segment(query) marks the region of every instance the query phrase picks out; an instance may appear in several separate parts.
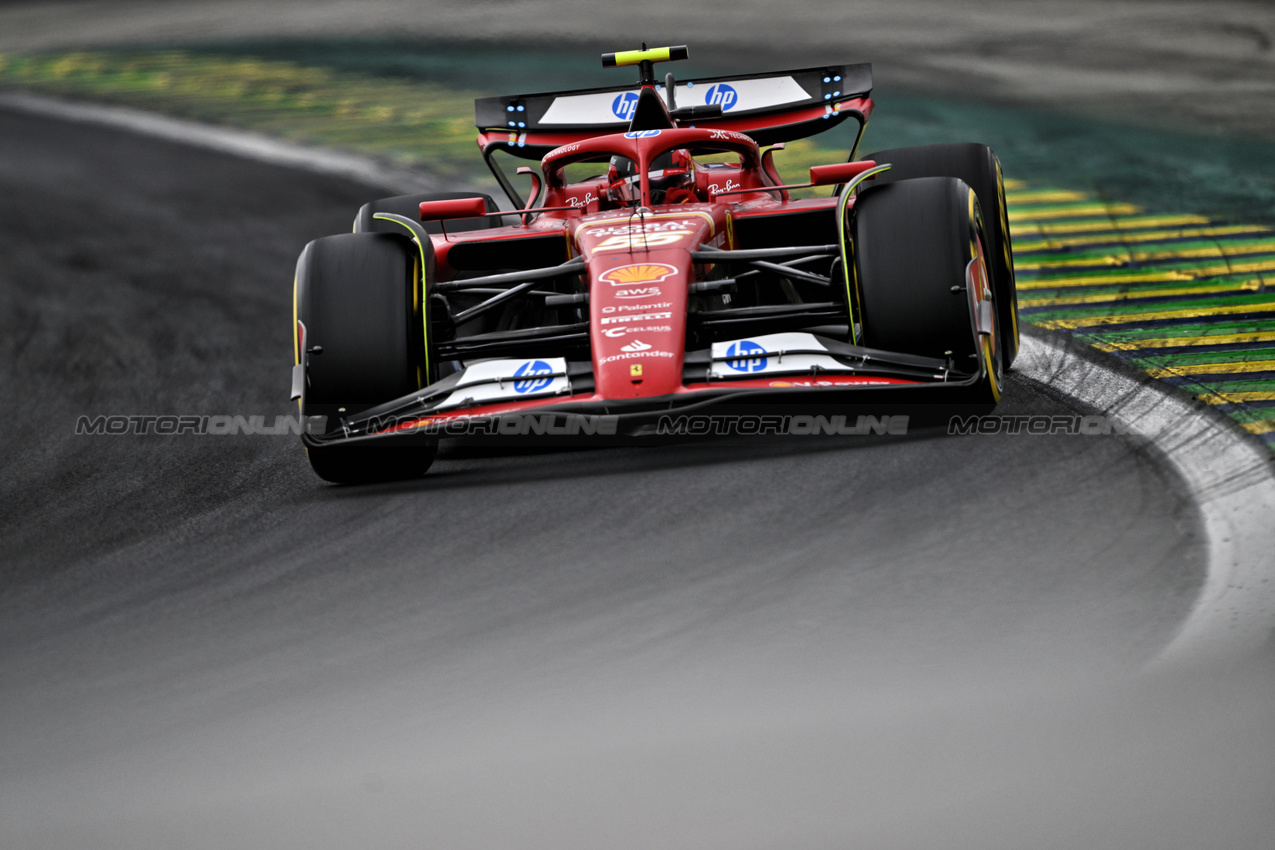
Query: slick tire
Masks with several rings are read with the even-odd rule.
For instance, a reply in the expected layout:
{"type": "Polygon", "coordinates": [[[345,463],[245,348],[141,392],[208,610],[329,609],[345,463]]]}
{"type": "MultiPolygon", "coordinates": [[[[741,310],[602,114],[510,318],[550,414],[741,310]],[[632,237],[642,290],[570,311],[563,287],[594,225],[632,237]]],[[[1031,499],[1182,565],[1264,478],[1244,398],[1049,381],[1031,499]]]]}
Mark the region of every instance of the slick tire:
{"type": "MultiPolygon", "coordinates": [[[[298,362],[306,362],[301,404],[304,422],[316,421],[309,417],[326,417],[326,433],[340,429],[340,419],[413,392],[429,380],[429,363],[425,353],[422,308],[425,283],[418,249],[409,238],[389,233],[358,233],[325,237],[308,244],[298,262],[295,299],[298,362]],[[303,333],[305,351],[299,350],[303,333]]],[[[324,480],[345,485],[417,477],[425,473],[435,457],[436,441],[412,435],[396,442],[306,446],[311,468],[324,480]]]]}
{"type": "Polygon", "coordinates": [[[850,226],[855,258],[855,280],[862,326],[861,343],[867,347],[951,360],[957,372],[979,375],[976,383],[960,399],[961,403],[994,404],[1000,400],[1003,368],[998,341],[994,293],[985,277],[985,237],[977,197],[965,182],[946,176],[902,181],[864,190],[856,201],[850,226]],[[991,327],[987,333],[978,332],[980,310],[991,327]]]}
{"type": "Polygon", "coordinates": [[[1013,365],[1019,346],[1016,291],[1012,248],[1000,162],[990,147],[975,143],[954,143],[889,149],[866,155],[879,163],[891,163],[893,168],[876,177],[874,185],[924,177],[953,177],[961,179],[975,190],[984,215],[989,276],[995,293],[1005,369],[1013,365]]]}
{"type": "MultiPolygon", "coordinates": [[[[354,233],[370,232],[403,233],[403,228],[395,223],[373,218],[374,214],[380,212],[398,214],[419,222],[420,213],[419,205],[423,202],[481,197],[485,203],[487,212],[496,212],[500,209],[489,195],[475,192],[444,192],[404,195],[381,199],[365,204],[359,210],[354,222],[354,233]]],[[[498,216],[448,220],[445,229],[450,233],[499,227],[503,222],[498,216]]],[[[441,223],[437,221],[423,222],[426,232],[434,234],[443,233],[441,223]]]]}

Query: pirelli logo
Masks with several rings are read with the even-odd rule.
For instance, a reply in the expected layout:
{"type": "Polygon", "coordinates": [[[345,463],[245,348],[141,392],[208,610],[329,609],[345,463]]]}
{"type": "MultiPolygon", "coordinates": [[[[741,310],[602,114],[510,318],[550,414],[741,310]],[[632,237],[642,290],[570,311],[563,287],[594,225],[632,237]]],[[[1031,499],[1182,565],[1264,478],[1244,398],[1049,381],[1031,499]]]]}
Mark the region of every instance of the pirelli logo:
{"type": "Polygon", "coordinates": [[[664,320],[671,319],[673,313],[669,312],[658,312],[654,313],[635,314],[603,317],[600,323],[604,325],[653,320],[664,320]]]}

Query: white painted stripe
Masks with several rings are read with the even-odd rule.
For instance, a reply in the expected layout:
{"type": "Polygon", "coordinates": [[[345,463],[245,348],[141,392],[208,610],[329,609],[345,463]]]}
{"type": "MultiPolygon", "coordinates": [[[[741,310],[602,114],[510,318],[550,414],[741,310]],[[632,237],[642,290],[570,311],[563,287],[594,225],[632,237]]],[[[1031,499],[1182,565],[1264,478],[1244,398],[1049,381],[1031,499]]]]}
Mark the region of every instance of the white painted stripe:
{"type": "Polygon", "coordinates": [[[0,93],[0,107],[65,120],[111,127],[272,164],[296,168],[357,181],[382,188],[394,194],[441,190],[441,182],[424,172],[393,166],[370,157],[290,143],[265,135],[175,118],[123,107],[73,102],[26,94],[0,93]]]}
{"type": "Polygon", "coordinates": [[[1270,639],[1275,626],[1275,483],[1270,452],[1228,421],[1204,409],[1151,378],[1139,380],[1117,373],[1068,350],[1057,342],[1025,329],[1015,370],[1128,424],[1131,432],[1151,442],[1184,479],[1201,513],[1207,540],[1207,573],[1205,583],[1188,618],[1151,666],[1155,668],[1216,661],[1225,656],[1260,648],[1270,639]]]}

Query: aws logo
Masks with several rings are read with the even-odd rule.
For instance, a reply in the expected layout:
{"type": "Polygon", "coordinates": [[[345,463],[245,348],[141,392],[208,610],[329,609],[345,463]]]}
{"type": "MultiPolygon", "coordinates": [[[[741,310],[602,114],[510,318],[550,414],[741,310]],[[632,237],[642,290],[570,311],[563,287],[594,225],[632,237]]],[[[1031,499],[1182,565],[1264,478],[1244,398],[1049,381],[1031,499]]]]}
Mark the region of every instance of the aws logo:
{"type": "Polygon", "coordinates": [[[659,297],[661,296],[661,291],[659,287],[641,287],[637,288],[620,289],[614,291],[614,297],[621,299],[645,299],[659,297]]]}

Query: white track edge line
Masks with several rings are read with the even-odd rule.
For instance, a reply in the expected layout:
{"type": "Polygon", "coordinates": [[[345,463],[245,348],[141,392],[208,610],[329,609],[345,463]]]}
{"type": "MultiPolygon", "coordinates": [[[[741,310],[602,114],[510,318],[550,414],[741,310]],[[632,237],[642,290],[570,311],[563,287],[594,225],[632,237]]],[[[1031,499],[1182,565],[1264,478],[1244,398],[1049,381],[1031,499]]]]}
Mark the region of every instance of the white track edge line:
{"type": "Polygon", "coordinates": [[[1217,662],[1223,658],[1260,649],[1275,631],[1275,485],[1269,452],[1231,424],[1201,409],[1198,404],[1149,378],[1140,380],[1114,371],[1070,351],[1052,339],[1025,332],[1015,370],[1128,425],[1131,434],[1147,440],[1159,450],[1185,482],[1201,514],[1206,538],[1207,568],[1204,584],[1189,614],[1172,639],[1149,665],[1150,670],[1217,662]]]}
{"type": "MultiPolygon", "coordinates": [[[[1154,443],[1185,481],[1202,516],[1207,546],[1207,576],[1193,609],[1172,640],[1152,662],[1151,668],[1208,662],[1232,653],[1258,649],[1270,639],[1275,627],[1275,483],[1267,450],[1151,379],[1140,382],[1071,353],[1057,343],[1026,331],[1014,369],[1129,425],[1131,432],[1154,443]]],[[[27,94],[0,93],[0,107],[68,120],[113,127],[269,163],[348,178],[400,193],[440,189],[437,179],[415,170],[394,168],[371,158],[297,145],[260,134],[214,126],[123,107],[78,103],[27,94]]]]}
{"type": "Polygon", "coordinates": [[[66,120],[115,128],[280,166],[292,167],[381,187],[396,194],[440,190],[441,184],[437,178],[421,171],[397,167],[370,157],[287,142],[267,135],[175,118],[125,107],[66,101],[49,97],[0,91],[0,108],[66,120]]]}

